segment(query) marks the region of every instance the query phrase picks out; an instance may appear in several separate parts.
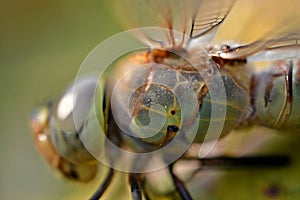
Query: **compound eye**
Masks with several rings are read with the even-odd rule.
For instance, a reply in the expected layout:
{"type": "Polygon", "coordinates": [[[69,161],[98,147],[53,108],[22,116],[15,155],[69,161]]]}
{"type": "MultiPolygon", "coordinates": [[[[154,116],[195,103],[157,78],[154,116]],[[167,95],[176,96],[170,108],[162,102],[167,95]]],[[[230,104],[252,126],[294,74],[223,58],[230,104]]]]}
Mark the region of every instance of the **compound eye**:
{"type": "Polygon", "coordinates": [[[89,138],[93,136],[90,132],[93,127],[89,126],[90,121],[94,121],[88,117],[94,101],[95,92],[98,84],[98,78],[95,76],[84,76],[75,80],[73,84],[67,88],[61,97],[54,109],[54,113],[49,122],[49,130],[52,143],[54,147],[60,156],[68,162],[78,165],[95,161],[95,157],[88,151],[83,144],[82,139],[89,134],[89,138]]]}
{"type": "Polygon", "coordinates": [[[77,132],[83,125],[87,115],[93,102],[96,88],[98,83],[98,80],[96,76],[89,76],[87,77],[82,77],[78,79],[65,91],[57,105],[57,107],[55,115],[55,119],[57,128],[64,132],[69,133],[77,132]]]}

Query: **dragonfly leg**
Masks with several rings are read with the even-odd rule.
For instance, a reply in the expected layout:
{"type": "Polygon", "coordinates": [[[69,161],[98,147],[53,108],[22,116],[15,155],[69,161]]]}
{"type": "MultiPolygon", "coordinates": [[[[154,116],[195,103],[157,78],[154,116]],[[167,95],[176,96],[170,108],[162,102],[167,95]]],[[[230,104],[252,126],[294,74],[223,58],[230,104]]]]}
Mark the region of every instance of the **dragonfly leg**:
{"type": "Polygon", "coordinates": [[[92,196],[90,199],[91,200],[96,200],[100,199],[100,198],[106,190],[107,188],[110,184],[114,174],[114,169],[112,168],[110,168],[110,170],[104,181],[92,196]]]}
{"type": "Polygon", "coordinates": [[[141,183],[141,178],[139,174],[138,174],[133,173],[129,174],[129,180],[131,188],[131,195],[133,200],[142,200],[142,191],[140,181],[141,183]]]}
{"type": "Polygon", "coordinates": [[[175,186],[175,187],[179,193],[179,194],[183,200],[192,200],[192,198],[184,184],[183,181],[182,181],[174,174],[173,169],[173,164],[169,165],[169,171],[171,175],[173,182],[175,186]]]}
{"type": "MultiPolygon", "coordinates": [[[[256,156],[236,157],[232,157],[224,156],[207,158],[191,157],[184,157],[181,159],[188,160],[194,160],[199,162],[199,167],[197,171],[208,170],[240,169],[245,169],[249,168],[254,169],[267,168],[282,167],[287,166],[290,162],[290,157],[283,155],[273,155],[271,156],[256,156]]],[[[172,177],[173,182],[182,199],[185,200],[191,200],[192,198],[184,184],[175,174],[173,171],[173,167],[176,166],[177,161],[169,166],[169,170],[172,177]]]]}
{"type": "Polygon", "coordinates": [[[199,162],[199,170],[212,169],[227,169],[248,168],[255,168],[278,167],[282,167],[286,166],[290,163],[290,159],[289,156],[281,155],[274,155],[272,156],[257,156],[235,157],[229,157],[225,156],[208,158],[201,158],[191,157],[185,158],[183,159],[192,160],[198,160],[199,162]]]}

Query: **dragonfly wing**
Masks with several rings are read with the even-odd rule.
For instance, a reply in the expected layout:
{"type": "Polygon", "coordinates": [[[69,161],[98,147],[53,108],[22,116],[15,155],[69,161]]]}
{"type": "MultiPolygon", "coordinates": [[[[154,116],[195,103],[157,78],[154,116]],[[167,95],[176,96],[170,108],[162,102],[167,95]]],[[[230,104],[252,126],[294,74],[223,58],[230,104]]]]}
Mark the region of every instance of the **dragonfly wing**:
{"type": "MultiPolygon", "coordinates": [[[[235,0],[218,0],[214,1],[208,0],[189,0],[185,1],[177,0],[148,0],[144,1],[134,0],[124,0],[120,1],[116,1],[112,2],[114,11],[120,22],[128,28],[149,27],[160,27],[175,31],[188,36],[193,39],[209,34],[214,35],[216,29],[223,21],[229,12],[235,0]]],[[[175,44],[180,45],[185,42],[182,38],[174,38],[174,33],[167,32],[166,38],[162,38],[163,44],[165,46],[170,46],[175,44]]],[[[147,32],[141,40],[147,40],[154,44],[156,40],[151,38],[147,32]]],[[[209,37],[208,40],[213,37],[209,37]]]]}
{"type": "Polygon", "coordinates": [[[247,44],[241,45],[229,46],[226,48],[221,48],[219,47],[210,51],[210,55],[213,56],[231,60],[238,59],[243,59],[247,58],[247,61],[252,62],[257,61],[261,61],[276,60],[281,59],[296,58],[300,56],[300,34],[298,33],[296,34],[290,34],[286,36],[280,37],[276,39],[264,40],[260,40],[247,44]]]}
{"type": "Polygon", "coordinates": [[[298,40],[297,38],[290,40],[273,42],[275,43],[266,48],[262,51],[254,54],[248,57],[247,60],[250,62],[273,60],[283,59],[298,58],[300,57],[300,36],[298,40]]]}
{"type": "Polygon", "coordinates": [[[221,0],[216,1],[206,0],[207,1],[203,1],[203,3],[201,6],[198,10],[195,16],[192,17],[192,24],[190,34],[191,37],[194,38],[198,37],[211,32],[217,28],[224,20],[229,13],[235,1],[231,0],[227,1],[221,0]]]}

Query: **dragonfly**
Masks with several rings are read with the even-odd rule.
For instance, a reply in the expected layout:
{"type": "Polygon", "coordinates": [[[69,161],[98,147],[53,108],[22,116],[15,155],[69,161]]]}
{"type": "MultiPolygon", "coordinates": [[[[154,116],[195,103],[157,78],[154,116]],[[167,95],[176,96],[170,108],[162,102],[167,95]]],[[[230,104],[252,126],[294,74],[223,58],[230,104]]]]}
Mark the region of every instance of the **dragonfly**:
{"type": "Polygon", "coordinates": [[[31,125],[36,145],[48,163],[69,179],[81,182],[88,182],[96,176],[99,158],[86,147],[87,143],[96,149],[97,154],[103,157],[110,169],[104,180],[90,199],[100,199],[109,186],[117,169],[127,172],[132,199],[149,199],[156,198],[150,188],[151,180],[147,178],[147,173],[152,172],[154,168],[165,168],[173,186],[169,188],[170,198],[195,199],[184,182],[174,171],[183,161],[196,162],[196,172],[207,169],[282,167],[290,164],[290,158],[280,155],[270,156],[255,156],[233,157],[224,156],[210,157],[201,157],[193,154],[192,150],[214,141],[221,140],[238,128],[253,125],[258,125],[293,133],[300,130],[300,109],[296,106],[300,99],[300,57],[299,46],[300,32],[296,30],[288,31],[284,29],[268,32],[258,39],[247,43],[225,42],[216,44],[212,42],[217,32],[237,3],[233,0],[158,1],[138,1],[132,0],[113,3],[118,13],[122,9],[128,12],[122,23],[132,27],[143,26],[159,27],[159,29],[138,29],[137,37],[150,47],[146,50],[136,51],[125,56],[101,77],[90,75],[77,78],[62,94],[56,102],[49,102],[37,108],[32,114],[31,125]],[[148,156],[126,157],[122,150],[148,156]],[[100,138],[96,130],[97,125],[105,132],[100,138]],[[149,33],[153,30],[158,30],[158,36],[149,33]],[[167,149],[157,154],[147,154],[161,150],[167,149]],[[256,65],[263,65],[262,70],[256,65]]]}

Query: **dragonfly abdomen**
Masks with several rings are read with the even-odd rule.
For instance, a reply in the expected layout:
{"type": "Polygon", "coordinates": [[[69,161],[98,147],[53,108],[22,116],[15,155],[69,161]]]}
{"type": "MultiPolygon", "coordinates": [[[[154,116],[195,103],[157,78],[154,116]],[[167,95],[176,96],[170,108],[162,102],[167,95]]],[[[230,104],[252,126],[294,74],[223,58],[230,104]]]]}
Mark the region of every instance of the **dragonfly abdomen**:
{"type": "Polygon", "coordinates": [[[255,122],[261,125],[273,128],[289,130],[299,130],[300,126],[299,122],[300,120],[300,107],[296,104],[300,102],[300,60],[281,60],[279,61],[274,61],[267,71],[256,73],[252,78],[252,86],[251,95],[252,99],[251,103],[254,111],[253,116],[255,122]]]}

